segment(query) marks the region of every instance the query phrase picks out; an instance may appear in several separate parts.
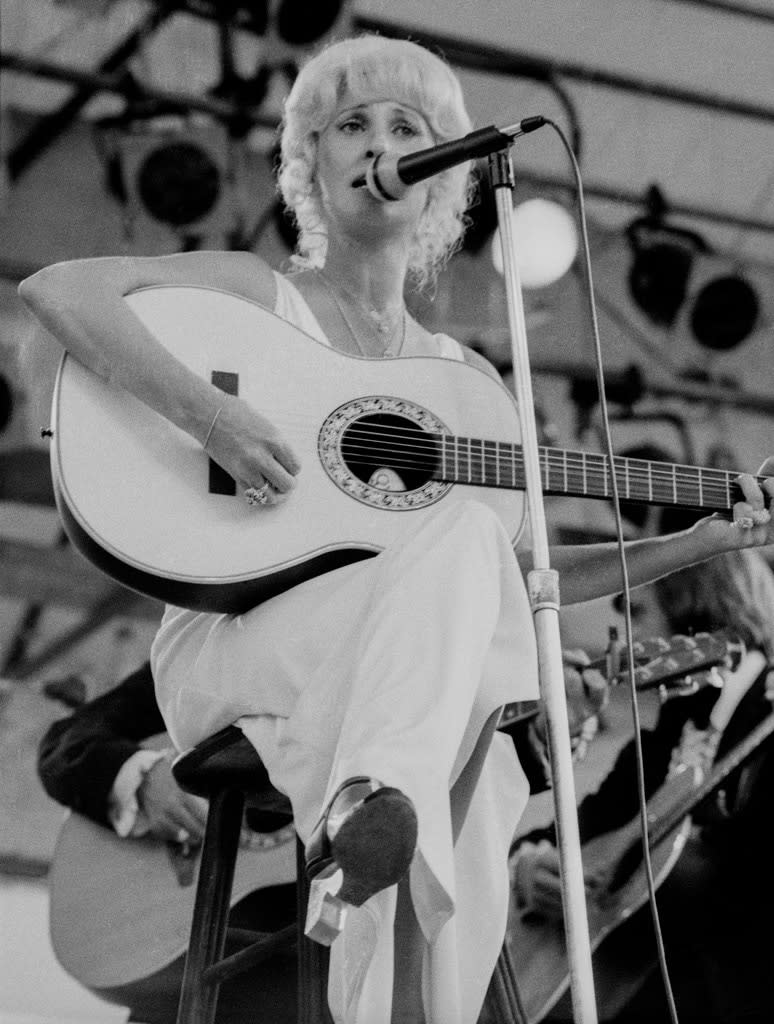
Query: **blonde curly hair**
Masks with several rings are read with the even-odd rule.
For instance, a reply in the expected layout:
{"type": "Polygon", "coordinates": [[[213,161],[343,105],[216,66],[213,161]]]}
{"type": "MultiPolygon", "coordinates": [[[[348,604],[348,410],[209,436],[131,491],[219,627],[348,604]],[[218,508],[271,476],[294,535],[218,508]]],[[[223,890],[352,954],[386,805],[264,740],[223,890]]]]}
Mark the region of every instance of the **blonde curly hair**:
{"type": "MultiPolygon", "coordinates": [[[[310,60],[299,73],[285,104],[278,183],[283,200],[294,216],[300,233],[294,263],[302,267],[323,267],[327,249],[327,230],[316,178],[318,138],[334,115],[339,98],[347,91],[360,101],[388,97],[420,111],[429,124],[436,143],[448,141],[472,130],[458,79],[447,64],[424,47],[410,41],[365,35],[332,43],[310,60]]],[[[439,268],[457,247],[465,228],[465,213],[471,198],[470,166],[466,164],[446,171],[431,179],[427,204],[419,220],[409,256],[409,272],[420,289],[433,280],[439,268]]]]}
{"type": "Polygon", "coordinates": [[[761,649],[770,661],[774,661],[774,573],[760,552],[746,549],[723,553],[709,560],[678,571],[657,581],[655,587],[657,599],[673,632],[712,631],[727,627],[736,632],[748,647],[761,649]]]}

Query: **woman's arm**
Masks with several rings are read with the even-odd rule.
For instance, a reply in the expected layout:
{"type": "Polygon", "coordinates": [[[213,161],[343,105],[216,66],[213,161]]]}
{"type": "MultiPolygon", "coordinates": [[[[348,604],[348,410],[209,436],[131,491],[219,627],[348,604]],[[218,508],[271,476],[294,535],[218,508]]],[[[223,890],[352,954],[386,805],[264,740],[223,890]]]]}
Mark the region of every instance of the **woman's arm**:
{"type": "MultiPolygon", "coordinates": [[[[630,587],[635,587],[655,580],[677,570],[706,560],[726,551],[774,544],[774,523],[767,509],[774,494],[774,458],[770,458],[762,466],[758,475],[770,477],[760,487],[751,475],[741,475],[738,481],[745,499],[735,504],[733,522],[712,515],[701,520],[687,530],[671,534],[627,542],[625,546],[630,587]]],[[[551,547],[550,556],[551,566],[559,573],[562,604],[568,605],[617,593],[623,590],[618,545],[611,543],[551,547]]],[[[531,552],[519,552],[517,556],[524,573],[532,568],[531,552]]]]}
{"type": "Polygon", "coordinates": [[[155,285],[203,285],[232,291],[272,308],[277,290],[272,271],[263,261],[248,253],[202,252],[152,258],[105,258],[73,261],[49,266],[22,282],[18,293],[36,317],[71,355],[108,382],[122,387],[200,442],[204,442],[217,412],[221,410],[208,444],[208,452],[240,483],[252,484],[266,477],[280,491],[290,490],[299,465],[272,425],[238,398],[231,398],[183,365],[160,344],[123,299],[138,288],[155,285]]]}

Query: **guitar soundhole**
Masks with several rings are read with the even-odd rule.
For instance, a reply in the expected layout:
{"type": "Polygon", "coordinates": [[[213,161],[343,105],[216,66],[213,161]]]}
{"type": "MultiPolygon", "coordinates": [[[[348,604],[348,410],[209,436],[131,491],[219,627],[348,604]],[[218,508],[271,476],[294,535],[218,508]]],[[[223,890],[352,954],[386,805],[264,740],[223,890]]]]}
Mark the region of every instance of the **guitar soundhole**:
{"type": "Polygon", "coordinates": [[[420,426],[406,417],[380,413],[359,417],[344,430],[341,440],[341,456],[352,474],[363,482],[382,490],[393,491],[399,490],[414,491],[432,479],[439,463],[437,446],[420,426]]]}
{"type": "Polygon", "coordinates": [[[350,498],[377,509],[393,512],[414,510],[434,504],[447,493],[452,484],[440,479],[441,436],[449,431],[442,421],[427,409],[413,402],[393,396],[369,395],[353,399],[334,409],[323,422],[318,438],[318,451],[322,465],[334,484],[350,498]]]}

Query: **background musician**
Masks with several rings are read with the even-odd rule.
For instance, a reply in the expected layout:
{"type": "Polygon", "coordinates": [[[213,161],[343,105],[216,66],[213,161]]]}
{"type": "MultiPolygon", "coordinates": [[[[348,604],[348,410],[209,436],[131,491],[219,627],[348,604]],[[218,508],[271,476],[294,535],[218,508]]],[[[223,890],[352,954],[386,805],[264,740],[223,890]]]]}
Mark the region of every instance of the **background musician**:
{"type": "MultiPolygon", "coordinates": [[[[770,741],[694,813],[694,826],[682,853],[659,890],[658,897],[667,961],[679,1016],[683,1024],[722,1024],[771,1021],[774,1010],[767,945],[753,938],[765,934],[774,909],[774,886],[769,865],[769,815],[774,782],[774,752],[770,741]]],[[[651,796],[676,766],[699,764],[705,771],[748,735],[772,709],[771,665],[774,654],[774,574],[757,552],[736,552],[674,574],[653,585],[657,601],[671,631],[684,634],[728,628],[742,638],[747,649],[734,671],[722,669],[723,687],[705,686],[694,695],[673,697],[662,705],[655,728],[641,731],[647,796],[651,796]]],[[[536,830],[520,838],[510,857],[517,912],[554,921],[561,919],[561,890],[553,829],[536,830]]],[[[639,1024],[667,1018],[667,1004],[655,958],[655,943],[646,906],[607,940],[640,968],[640,990],[615,1019],[617,1024],[639,1024]]],[[[609,775],[578,807],[582,843],[627,824],[638,812],[634,744],[631,740],[621,751],[609,775]]],[[[587,876],[588,899],[604,898],[606,878],[587,876]]],[[[605,957],[605,942],[595,956],[605,957]]],[[[560,1008],[548,1017],[562,1019],[560,1008]]],[[[603,1009],[605,992],[597,992],[603,1009]]]]}

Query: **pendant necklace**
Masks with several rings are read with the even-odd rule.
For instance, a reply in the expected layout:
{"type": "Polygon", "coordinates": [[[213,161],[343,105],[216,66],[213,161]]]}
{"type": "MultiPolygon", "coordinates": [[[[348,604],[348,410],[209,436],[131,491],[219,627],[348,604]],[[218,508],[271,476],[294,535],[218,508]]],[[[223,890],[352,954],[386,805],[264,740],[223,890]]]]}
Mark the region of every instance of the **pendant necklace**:
{"type": "MultiPolygon", "coordinates": [[[[387,340],[383,350],[377,358],[389,358],[399,355],[406,341],[408,316],[404,305],[399,317],[390,325],[374,311],[368,311],[358,300],[357,305],[363,316],[373,327],[382,341],[387,340]],[[400,340],[397,346],[392,348],[398,334],[398,329],[401,324],[400,340]]],[[[338,295],[338,289],[321,269],[317,268],[317,273],[327,286],[328,292],[333,300],[350,335],[360,354],[367,358],[375,358],[363,346],[338,295]]]]}

